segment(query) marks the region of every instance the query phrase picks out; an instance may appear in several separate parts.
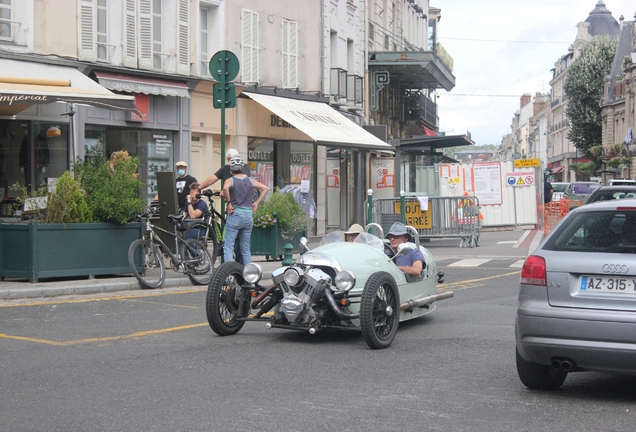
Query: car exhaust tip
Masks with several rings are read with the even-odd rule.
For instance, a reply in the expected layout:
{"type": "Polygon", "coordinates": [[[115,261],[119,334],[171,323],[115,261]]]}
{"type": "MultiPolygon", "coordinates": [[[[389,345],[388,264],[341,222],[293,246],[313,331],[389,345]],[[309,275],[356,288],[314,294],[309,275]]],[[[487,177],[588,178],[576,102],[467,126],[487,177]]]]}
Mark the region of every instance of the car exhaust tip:
{"type": "Polygon", "coordinates": [[[561,361],[557,359],[553,359],[551,362],[551,367],[556,370],[562,369],[561,368],[562,366],[562,362],[561,361]]]}
{"type": "Polygon", "coordinates": [[[574,365],[572,361],[568,360],[565,360],[561,362],[561,369],[564,371],[568,372],[573,370],[574,369],[574,365]]]}

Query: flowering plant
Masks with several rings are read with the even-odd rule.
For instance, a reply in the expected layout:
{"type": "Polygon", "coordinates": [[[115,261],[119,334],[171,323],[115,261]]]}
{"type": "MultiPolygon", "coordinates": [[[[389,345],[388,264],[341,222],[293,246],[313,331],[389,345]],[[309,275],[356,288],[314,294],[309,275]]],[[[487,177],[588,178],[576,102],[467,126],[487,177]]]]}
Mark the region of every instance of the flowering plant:
{"type": "Polygon", "coordinates": [[[269,213],[265,213],[259,216],[254,215],[254,226],[257,227],[263,228],[267,228],[274,225],[277,221],[276,217],[269,213]]]}
{"type": "Polygon", "coordinates": [[[253,215],[254,226],[259,227],[266,228],[278,223],[281,229],[282,236],[287,239],[292,239],[295,232],[305,231],[307,220],[307,215],[298,202],[296,201],[291,193],[280,193],[279,187],[275,189],[271,196],[259,206],[257,210],[253,215]]]}

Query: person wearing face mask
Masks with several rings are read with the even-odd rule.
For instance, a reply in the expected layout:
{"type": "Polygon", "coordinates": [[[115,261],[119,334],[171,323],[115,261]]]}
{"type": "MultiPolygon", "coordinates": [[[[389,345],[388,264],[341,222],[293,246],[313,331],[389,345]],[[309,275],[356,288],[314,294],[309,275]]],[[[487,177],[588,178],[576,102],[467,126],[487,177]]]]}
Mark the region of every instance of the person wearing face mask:
{"type": "Polygon", "coordinates": [[[184,161],[180,161],[175,164],[177,169],[176,190],[177,188],[178,206],[180,208],[185,208],[187,197],[190,193],[190,185],[198,181],[195,178],[187,173],[187,163],[184,161]]]}

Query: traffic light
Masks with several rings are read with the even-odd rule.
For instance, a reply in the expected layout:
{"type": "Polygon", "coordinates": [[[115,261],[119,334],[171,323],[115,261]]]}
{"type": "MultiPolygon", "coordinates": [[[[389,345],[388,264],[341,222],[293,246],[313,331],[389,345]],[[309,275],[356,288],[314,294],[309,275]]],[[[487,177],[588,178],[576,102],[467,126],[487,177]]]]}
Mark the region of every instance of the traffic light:
{"type": "Polygon", "coordinates": [[[224,105],[225,108],[234,108],[236,105],[236,93],[235,84],[231,83],[227,83],[223,86],[224,85],[218,83],[213,85],[213,107],[218,109],[224,105]]]}

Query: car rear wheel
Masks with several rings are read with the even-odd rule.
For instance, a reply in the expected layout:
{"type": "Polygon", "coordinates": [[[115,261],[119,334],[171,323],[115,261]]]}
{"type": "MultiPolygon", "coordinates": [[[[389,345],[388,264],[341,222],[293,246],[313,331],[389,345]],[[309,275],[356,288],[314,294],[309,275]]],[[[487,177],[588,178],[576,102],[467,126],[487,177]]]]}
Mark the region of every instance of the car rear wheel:
{"type": "Polygon", "coordinates": [[[562,385],[567,375],[567,372],[560,370],[556,370],[549,366],[539,364],[527,361],[522,358],[518,350],[516,350],[516,363],[518,375],[522,383],[527,387],[531,389],[544,390],[556,390],[562,385]]]}
{"type": "Polygon", "coordinates": [[[368,346],[374,349],[382,349],[390,346],[396,334],[398,327],[400,310],[399,305],[399,296],[395,280],[389,273],[383,272],[375,272],[367,281],[363,290],[360,306],[360,317],[361,329],[364,339],[368,346]]]}

